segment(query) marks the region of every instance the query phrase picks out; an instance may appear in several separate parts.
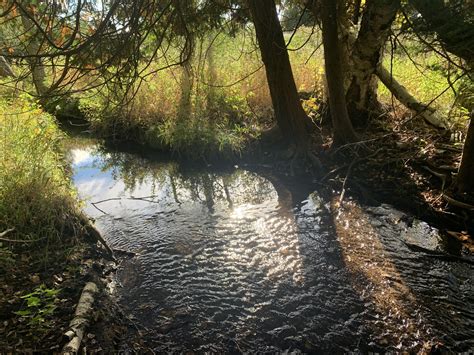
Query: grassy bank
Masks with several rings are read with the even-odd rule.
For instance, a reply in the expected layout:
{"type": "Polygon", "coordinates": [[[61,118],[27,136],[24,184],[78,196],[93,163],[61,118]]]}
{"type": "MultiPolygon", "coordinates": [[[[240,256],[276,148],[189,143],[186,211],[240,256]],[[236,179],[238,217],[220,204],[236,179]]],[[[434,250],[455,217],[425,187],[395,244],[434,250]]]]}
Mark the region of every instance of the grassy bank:
{"type": "MultiPolygon", "coordinates": [[[[149,75],[134,92],[133,99],[122,106],[115,105],[121,98],[120,89],[112,93],[109,89],[80,98],[80,108],[97,134],[111,140],[119,140],[123,137],[151,146],[194,158],[226,157],[239,155],[265,129],[272,125],[272,107],[264,69],[254,42],[254,33],[241,31],[234,37],[223,34],[214,34],[199,40],[191,60],[190,67],[176,66],[149,75]]],[[[322,93],[322,77],[323,73],[321,52],[313,52],[320,40],[317,36],[313,36],[308,43],[299,50],[290,52],[296,79],[299,90],[318,96],[322,93]]],[[[292,40],[291,46],[296,49],[306,42],[310,33],[310,29],[302,29],[292,40]]],[[[155,70],[173,61],[178,54],[170,50],[166,58],[162,58],[153,64],[155,70]]],[[[314,103],[310,102],[308,107],[314,109],[314,103]]]]}

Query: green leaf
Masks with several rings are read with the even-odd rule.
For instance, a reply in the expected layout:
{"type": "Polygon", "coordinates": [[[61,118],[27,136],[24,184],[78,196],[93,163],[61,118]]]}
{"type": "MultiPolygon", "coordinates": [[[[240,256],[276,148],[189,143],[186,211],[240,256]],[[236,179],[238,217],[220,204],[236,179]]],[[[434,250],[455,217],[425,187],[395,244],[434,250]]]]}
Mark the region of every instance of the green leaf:
{"type": "Polygon", "coordinates": [[[60,289],[45,289],[44,292],[48,297],[53,297],[57,295],[60,291],[60,289]]]}
{"type": "Polygon", "coordinates": [[[14,314],[24,317],[28,316],[32,314],[31,310],[21,310],[19,311],[13,312],[14,314]]]}
{"type": "Polygon", "coordinates": [[[41,299],[35,296],[34,296],[27,298],[27,306],[30,307],[38,307],[41,303],[41,299]]]}

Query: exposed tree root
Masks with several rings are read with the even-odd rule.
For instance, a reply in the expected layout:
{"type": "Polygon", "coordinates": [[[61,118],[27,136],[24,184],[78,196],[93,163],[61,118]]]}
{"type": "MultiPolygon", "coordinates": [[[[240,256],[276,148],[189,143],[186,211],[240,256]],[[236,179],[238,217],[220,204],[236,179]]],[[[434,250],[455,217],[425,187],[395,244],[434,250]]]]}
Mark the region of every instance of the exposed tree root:
{"type": "Polygon", "coordinates": [[[309,162],[311,166],[314,170],[313,170],[317,175],[321,175],[324,170],[323,166],[321,162],[317,156],[309,150],[305,150],[303,151],[299,149],[294,149],[294,151],[290,157],[292,156],[290,163],[290,170],[291,176],[295,176],[295,168],[294,170],[295,164],[299,161],[305,161],[309,162]]]}

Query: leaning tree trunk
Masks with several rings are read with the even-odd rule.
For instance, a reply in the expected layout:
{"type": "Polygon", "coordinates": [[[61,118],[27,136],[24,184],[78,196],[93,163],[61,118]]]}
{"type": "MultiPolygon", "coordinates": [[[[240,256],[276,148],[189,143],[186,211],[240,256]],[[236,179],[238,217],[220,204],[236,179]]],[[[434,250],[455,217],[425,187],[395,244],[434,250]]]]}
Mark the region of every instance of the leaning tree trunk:
{"type": "Polygon", "coordinates": [[[307,116],[303,109],[298,95],[282,30],[278,17],[274,0],[249,0],[248,2],[253,21],[262,58],[265,68],[276,120],[279,127],[288,144],[294,144],[298,152],[306,153],[309,142],[309,134],[306,129],[306,124],[307,116]]]}
{"type": "Polygon", "coordinates": [[[466,139],[464,145],[463,151],[462,158],[459,170],[456,183],[458,192],[463,193],[474,193],[474,114],[471,114],[471,117],[468,130],[466,139]]]}
{"type": "Polygon", "coordinates": [[[377,111],[378,106],[377,93],[377,80],[374,74],[381,60],[383,48],[388,36],[390,29],[392,23],[400,6],[400,0],[367,0],[363,14],[360,29],[352,52],[351,75],[350,84],[346,96],[349,114],[353,123],[358,126],[365,125],[370,111],[377,111]]]}
{"type": "Polygon", "coordinates": [[[342,144],[356,141],[357,138],[350,120],[346,106],[344,84],[341,61],[341,51],[338,36],[337,9],[337,0],[323,0],[322,5],[323,44],[324,46],[325,67],[329,96],[329,101],[334,133],[334,140],[336,144],[342,144]]]}

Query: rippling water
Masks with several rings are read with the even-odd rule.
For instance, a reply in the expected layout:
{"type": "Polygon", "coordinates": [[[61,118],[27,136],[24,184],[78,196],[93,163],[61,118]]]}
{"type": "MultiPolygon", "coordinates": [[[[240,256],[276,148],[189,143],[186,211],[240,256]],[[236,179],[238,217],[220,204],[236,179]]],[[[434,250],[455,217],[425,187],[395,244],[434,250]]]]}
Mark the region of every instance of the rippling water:
{"type": "Polygon", "coordinates": [[[330,202],[295,182],[289,188],[271,176],[263,176],[242,169],[220,172],[210,170],[188,171],[175,164],[152,162],[130,154],[106,152],[92,146],[71,151],[75,183],[81,196],[87,201],[85,209],[113,247],[135,252],[137,256],[123,263],[118,274],[120,303],[144,330],[144,342],[156,351],[223,351],[227,352],[264,351],[338,352],[384,350],[428,351],[437,347],[458,351],[474,349],[473,266],[468,264],[438,260],[407,248],[407,241],[438,248],[438,232],[420,222],[410,223],[403,214],[387,206],[363,209],[355,203],[349,203],[332,215],[330,202]]]}

